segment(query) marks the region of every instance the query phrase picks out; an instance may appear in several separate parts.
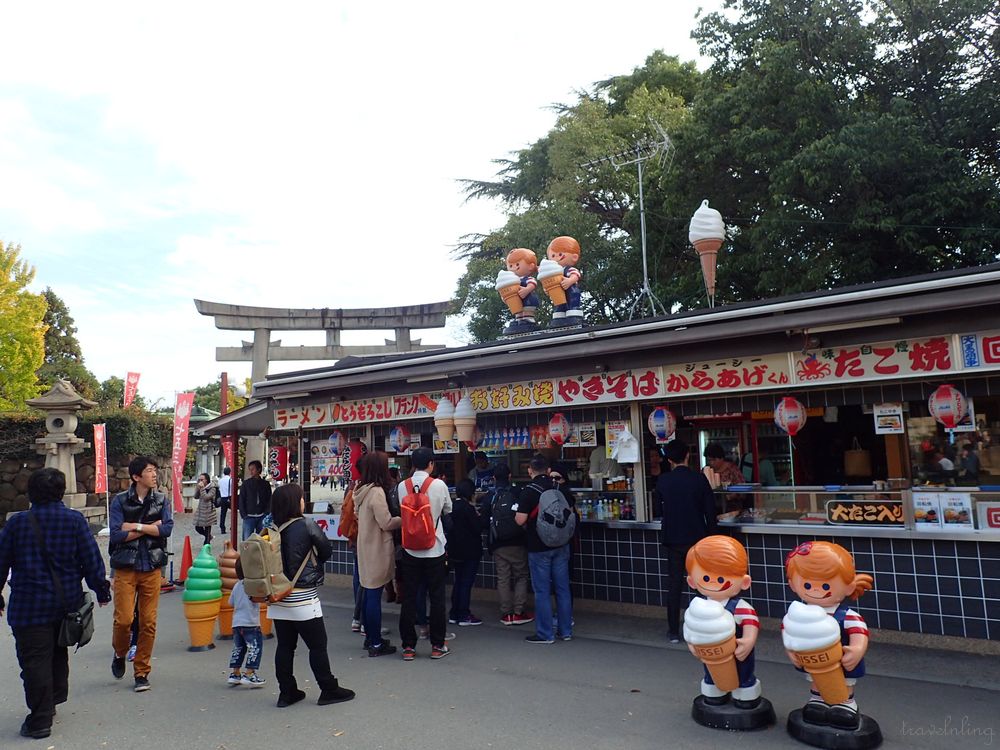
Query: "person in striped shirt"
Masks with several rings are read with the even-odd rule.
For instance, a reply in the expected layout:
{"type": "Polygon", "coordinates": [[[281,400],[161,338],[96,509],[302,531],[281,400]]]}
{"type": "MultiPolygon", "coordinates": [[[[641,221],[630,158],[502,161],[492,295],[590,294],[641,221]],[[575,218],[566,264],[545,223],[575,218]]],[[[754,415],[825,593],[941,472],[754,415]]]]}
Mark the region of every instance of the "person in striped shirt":
{"type": "MultiPolygon", "coordinates": [[[[854,696],[854,687],[858,678],[865,675],[864,657],[869,641],[869,631],[861,615],[844,603],[848,599],[855,600],[873,587],[873,576],[856,573],[853,556],[844,548],[831,542],[815,541],[801,543],[786,557],[786,575],[790,587],[805,604],[818,605],[836,620],[841,629],[843,652],[841,661],[850,695],[846,702],[831,706],[824,702],[818,691],[812,689],[810,700],[803,709],[803,720],[815,724],[824,724],[845,729],[857,729],[860,725],[860,715],[854,696]]],[[[799,663],[795,665],[799,671],[804,671],[799,663]]]]}
{"type": "Polygon", "coordinates": [[[737,644],[735,654],[740,686],[731,692],[724,692],[715,685],[706,667],[700,689],[705,702],[710,705],[722,705],[731,698],[734,706],[745,709],[754,709],[761,704],[761,684],[755,675],[754,647],[759,634],[760,624],[756,611],[740,594],[750,588],[751,582],[748,567],[748,556],[742,544],[731,536],[713,535],[704,538],[691,547],[686,557],[687,583],[703,597],[720,602],[735,619],[737,644]]]}

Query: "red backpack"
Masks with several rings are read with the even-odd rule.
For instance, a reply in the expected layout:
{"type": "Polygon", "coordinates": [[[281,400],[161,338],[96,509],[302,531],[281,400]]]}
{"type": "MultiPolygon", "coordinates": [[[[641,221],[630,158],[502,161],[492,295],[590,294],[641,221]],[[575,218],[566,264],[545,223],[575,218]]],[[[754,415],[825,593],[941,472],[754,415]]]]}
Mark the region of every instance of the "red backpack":
{"type": "Polygon", "coordinates": [[[400,503],[402,521],[401,530],[403,548],[416,551],[423,551],[433,548],[437,542],[436,528],[427,491],[435,480],[428,476],[420,489],[415,489],[411,478],[405,481],[406,494],[400,503]]]}

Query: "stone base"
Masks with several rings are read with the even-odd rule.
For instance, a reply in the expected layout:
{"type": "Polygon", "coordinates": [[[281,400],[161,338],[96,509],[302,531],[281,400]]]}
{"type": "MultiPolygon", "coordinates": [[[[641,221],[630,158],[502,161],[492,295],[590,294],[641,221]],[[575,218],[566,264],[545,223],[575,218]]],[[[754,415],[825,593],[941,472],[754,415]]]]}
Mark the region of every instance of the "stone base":
{"type": "MultiPolygon", "coordinates": [[[[63,502],[67,507],[81,511],[87,507],[87,493],[68,493],[64,495],[63,502]]],[[[103,512],[103,508],[99,509],[103,512]]]]}
{"type": "Polygon", "coordinates": [[[859,728],[855,730],[844,729],[823,725],[809,723],[802,719],[802,709],[797,709],[788,714],[787,731],[793,737],[803,743],[830,750],[866,750],[880,746],[883,739],[879,726],[875,720],[868,716],[862,714],[859,728]]]}

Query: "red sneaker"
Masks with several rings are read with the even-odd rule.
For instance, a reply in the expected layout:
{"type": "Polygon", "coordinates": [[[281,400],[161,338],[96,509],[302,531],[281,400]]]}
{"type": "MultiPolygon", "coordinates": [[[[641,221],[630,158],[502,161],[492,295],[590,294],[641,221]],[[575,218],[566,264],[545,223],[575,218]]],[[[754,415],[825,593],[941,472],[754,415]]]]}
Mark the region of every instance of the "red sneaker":
{"type": "Polygon", "coordinates": [[[502,625],[508,626],[515,625],[515,616],[512,614],[507,614],[502,616],[501,621],[502,625]]]}
{"type": "Polygon", "coordinates": [[[402,650],[402,659],[405,661],[413,661],[415,657],[415,648],[404,647],[402,650]]]}
{"type": "Polygon", "coordinates": [[[529,613],[525,612],[527,613],[516,614],[516,612],[513,616],[513,625],[520,625],[527,624],[533,622],[535,618],[533,613],[529,613]]]}

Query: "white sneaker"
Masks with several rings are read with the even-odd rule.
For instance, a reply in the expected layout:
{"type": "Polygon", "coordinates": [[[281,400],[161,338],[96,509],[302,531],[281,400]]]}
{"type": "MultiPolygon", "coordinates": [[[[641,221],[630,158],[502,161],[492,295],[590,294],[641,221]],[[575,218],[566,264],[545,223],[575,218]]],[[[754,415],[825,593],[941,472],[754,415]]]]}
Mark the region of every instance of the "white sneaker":
{"type": "Polygon", "coordinates": [[[241,681],[242,685],[252,688],[258,688],[263,687],[266,682],[267,681],[255,673],[253,674],[243,674],[241,681]]]}
{"type": "Polygon", "coordinates": [[[230,674],[226,682],[231,685],[240,685],[242,681],[242,676],[235,672],[230,674]]]}

